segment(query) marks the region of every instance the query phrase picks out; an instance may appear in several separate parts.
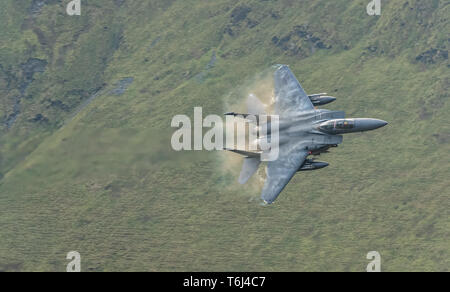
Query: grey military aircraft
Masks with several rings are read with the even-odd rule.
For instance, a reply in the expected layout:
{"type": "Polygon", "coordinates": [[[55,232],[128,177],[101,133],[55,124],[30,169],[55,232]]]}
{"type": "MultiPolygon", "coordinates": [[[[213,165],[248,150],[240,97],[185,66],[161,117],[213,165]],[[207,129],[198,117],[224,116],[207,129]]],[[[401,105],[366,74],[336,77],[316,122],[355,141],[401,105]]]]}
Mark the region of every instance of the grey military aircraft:
{"type": "MultiPolygon", "coordinates": [[[[325,105],[337,99],[324,93],[307,95],[298,81],[287,65],[277,65],[274,75],[274,110],[273,114],[279,116],[279,154],[278,159],[267,163],[266,173],[267,175],[261,196],[265,204],[272,204],[292,178],[297,172],[321,169],[328,166],[328,163],[307,159],[310,155],[314,156],[327,153],[330,148],[339,146],[343,140],[342,134],[369,131],[382,127],[389,124],[383,120],[366,118],[358,118],[346,119],[344,111],[332,111],[324,109],[316,109],[315,106],[325,105]]],[[[261,162],[261,152],[252,152],[234,149],[225,149],[239,154],[245,157],[239,180],[240,184],[245,184],[258,169],[261,162]]],[[[247,102],[248,114],[228,113],[224,115],[240,116],[255,115],[255,116],[266,115],[264,105],[255,96],[250,95],[247,102]]],[[[255,125],[260,130],[266,126],[266,132],[269,121],[264,124],[255,125]]]]}

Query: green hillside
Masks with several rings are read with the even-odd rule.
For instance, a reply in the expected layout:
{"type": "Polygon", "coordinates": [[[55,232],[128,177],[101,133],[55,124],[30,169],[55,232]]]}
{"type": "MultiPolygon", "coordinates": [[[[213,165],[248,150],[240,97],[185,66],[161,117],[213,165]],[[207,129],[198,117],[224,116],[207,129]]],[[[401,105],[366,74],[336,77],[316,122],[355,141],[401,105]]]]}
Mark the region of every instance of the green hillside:
{"type": "Polygon", "coordinates": [[[0,12],[0,271],[65,271],[67,252],[74,250],[81,254],[84,271],[366,271],[368,251],[376,250],[382,255],[382,271],[450,271],[450,217],[449,156],[450,144],[449,63],[448,59],[450,2],[443,0],[400,0],[382,1],[382,16],[368,16],[365,10],[369,0],[302,0],[130,1],[82,0],[82,16],[67,16],[64,0],[2,0],[0,12]],[[343,145],[320,158],[330,163],[327,169],[296,175],[274,205],[264,208],[257,203],[259,181],[257,177],[244,187],[236,183],[240,167],[237,157],[220,152],[174,152],[170,146],[172,116],[179,114],[193,115],[194,106],[202,106],[204,115],[223,113],[243,101],[249,90],[266,91],[267,82],[260,76],[274,64],[288,64],[308,93],[327,92],[339,99],[326,108],[345,111],[349,117],[373,117],[388,121],[390,125],[374,132],[345,136],[343,145]]]}

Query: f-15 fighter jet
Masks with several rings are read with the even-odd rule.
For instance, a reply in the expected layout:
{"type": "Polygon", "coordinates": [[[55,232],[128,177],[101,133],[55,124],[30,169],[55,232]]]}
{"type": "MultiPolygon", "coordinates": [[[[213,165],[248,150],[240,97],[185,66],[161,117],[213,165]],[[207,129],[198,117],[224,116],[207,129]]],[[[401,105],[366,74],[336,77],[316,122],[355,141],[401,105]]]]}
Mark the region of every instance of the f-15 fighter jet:
{"type": "MultiPolygon", "coordinates": [[[[322,105],[332,102],[337,99],[324,93],[311,95],[307,95],[298,81],[287,65],[277,65],[274,75],[274,113],[279,119],[279,149],[278,159],[268,162],[266,170],[267,177],[262,192],[261,197],[265,204],[272,204],[292,178],[297,172],[320,169],[326,167],[328,163],[307,158],[311,155],[319,155],[326,152],[332,147],[336,147],[344,141],[342,134],[368,131],[380,128],[388,124],[384,120],[365,118],[358,118],[346,119],[343,111],[332,111],[324,109],[316,109],[315,106],[322,105]]],[[[226,149],[244,156],[244,164],[239,179],[240,184],[245,184],[258,169],[261,161],[261,152],[249,152],[241,150],[226,149]]],[[[244,115],[231,112],[224,114],[236,116],[261,115],[265,114],[264,106],[255,96],[251,95],[247,103],[249,113],[244,115]]],[[[257,124],[255,127],[259,130],[268,125],[257,124]]]]}

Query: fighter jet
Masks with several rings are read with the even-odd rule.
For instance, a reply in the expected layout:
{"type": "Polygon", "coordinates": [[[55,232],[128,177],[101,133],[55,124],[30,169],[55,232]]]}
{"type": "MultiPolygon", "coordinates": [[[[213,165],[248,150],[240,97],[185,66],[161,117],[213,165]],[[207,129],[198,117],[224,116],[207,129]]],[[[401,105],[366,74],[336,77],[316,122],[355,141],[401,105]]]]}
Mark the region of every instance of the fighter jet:
{"type": "MultiPolygon", "coordinates": [[[[371,131],[382,127],[388,124],[385,120],[366,118],[346,118],[344,111],[332,111],[324,109],[318,109],[314,106],[327,104],[337,99],[324,93],[307,95],[298,81],[287,65],[277,65],[274,75],[274,90],[273,115],[277,115],[279,119],[279,150],[278,159],[267,162],[266,173],[267,175],[261,196],[264,204],[272,204],[278,197],[282,191],[297,172],[315,170],[327,167],[329,163],[316,161],[307,157],[327,153],[330,148],[339,146],[343,140],[342,134],[371,131]]],[[[235,149],[225,149],[239,154],[245,157],[239,180],[240,184],[245,184],[258,169],[261,162],[261,151],[252,152],[235,149]]],[[[254,95],[250,95],[247,102],[247,114],[228,113],[224,115],[240,116],[245,117],[249,115],[266,115],[266,108],[254,95]]],[[[259,124],[255,125],[257,130],[267,129],[269,123],[259,124]]]]}

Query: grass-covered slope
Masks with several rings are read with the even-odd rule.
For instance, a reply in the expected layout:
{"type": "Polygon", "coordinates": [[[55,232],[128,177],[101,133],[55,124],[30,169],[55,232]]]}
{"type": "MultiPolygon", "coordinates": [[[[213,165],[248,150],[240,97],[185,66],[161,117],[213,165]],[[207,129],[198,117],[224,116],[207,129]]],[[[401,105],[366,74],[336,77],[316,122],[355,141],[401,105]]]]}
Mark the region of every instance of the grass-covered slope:
{"type": "Polygon", "coordinates": [[[382,16],[367,16],[366,0],[350,1],[251,1],[82,1],[82,15],[69,17],[61,1],[43,0],[4,0],[0,13],[0,270],[36,270],[65,271],[67,251],[77,250],[82,255],[82,269],[86,271],[134,270],[157,271],[201,270],[318,271],[364,271],[367,264],[366,254],[373,250],[381,252],[383,271],[414,270],[449,271],[449,254],[449,122],[448,1],[397,0],[382,4],[382,16]],[[177,153],[170,149],[170,121],[175,114],[193,115],[193,106],[203,106],[204,114],[225,112],[225,106],[245,97],[242,89],[257,74],[278,63],[289,64],[308,93],[327,91],[339,99],[327,108],[345,110],[348,116],[380,118],[390,122],[389,126],[373,132],[346,136],[343,145],[321,158],[332,165],[326,169],[296,176],[273,206],[263,208],[251,200],[259,194],[257,189],[236,185],[237,171],[230,171],[226,154],[205,152],[177,153]]]}

